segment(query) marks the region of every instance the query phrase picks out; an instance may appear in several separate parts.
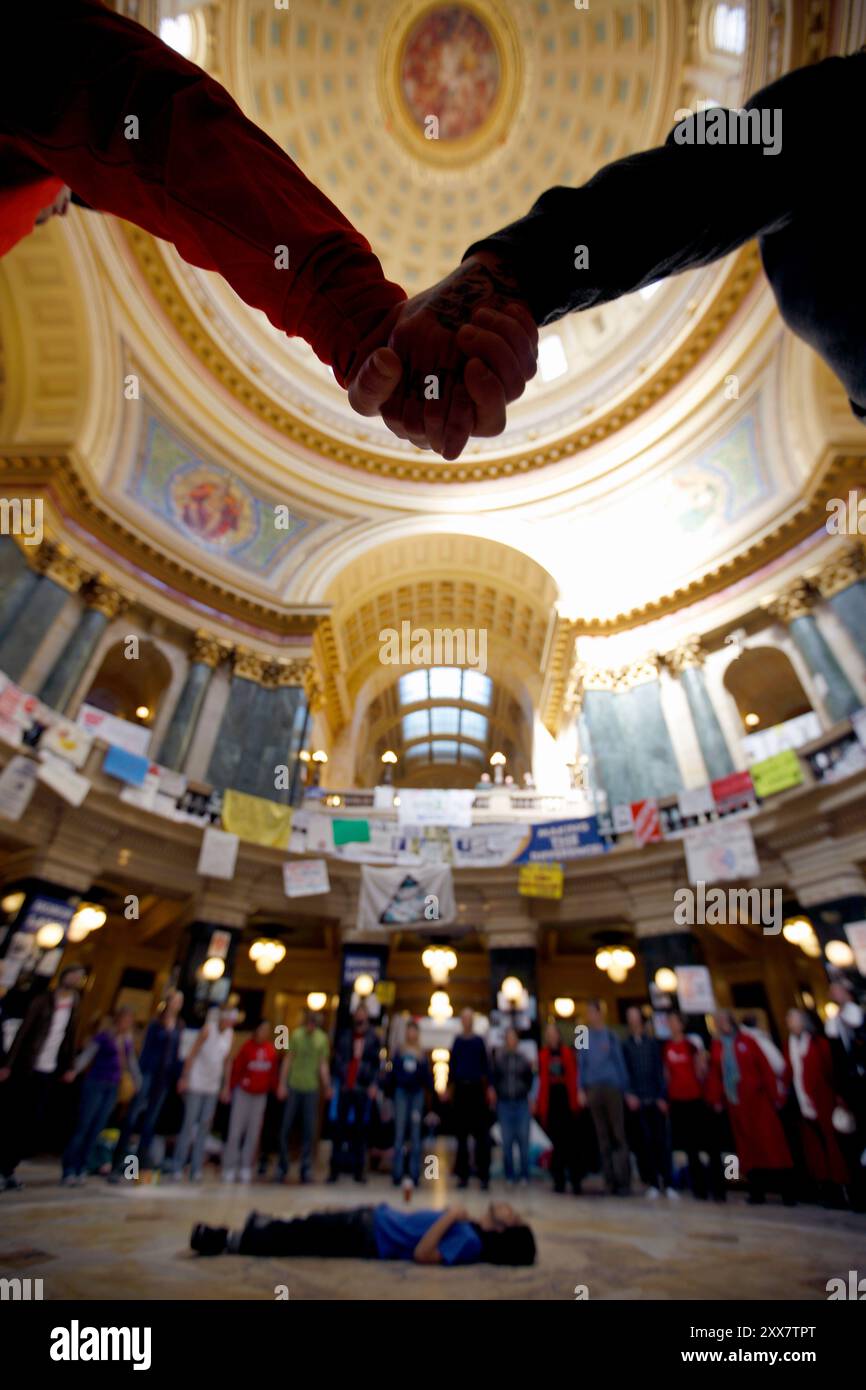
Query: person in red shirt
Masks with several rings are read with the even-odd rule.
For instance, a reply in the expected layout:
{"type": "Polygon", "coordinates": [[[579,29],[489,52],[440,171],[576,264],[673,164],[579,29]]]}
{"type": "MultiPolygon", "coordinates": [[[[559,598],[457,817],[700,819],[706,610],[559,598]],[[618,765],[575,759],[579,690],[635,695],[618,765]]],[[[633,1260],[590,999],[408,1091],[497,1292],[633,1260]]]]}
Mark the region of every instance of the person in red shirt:
{"type": "Polygon", "coordinates": [[[792,1158],[779,1114],[784,1095],[779,1080],[756,1039],[740,1029],[732,1013],[724,1009],[716,1014],[717,1035],[712,1042],[706,1088],[707,1099],[718,1114],[727,1109],[739,1163],[748,1183],[750,1204],[764,1204],[768,1186],[774,1182],[782,1192],[785,1205],[794,1205],[792,1158]]]}
{"type": "Polygon", "coordinates": [[[686,1152],[692,1194],[699,1200],[705,1200],[711,1188],[714,1200],[725,1201],[725,1193],[719,1143],[714,1141],[713,1128],[704,1098],[703,1081],[706,1063],[705,1056],[686,1035],[684,1018],[678,1011],[667,1014],[671,1037],[663,1043],[663,1057],[670,1110],[673,1148],[686,1152]],[[709,1154],[709,1169],[704,1163],[701,1156],[702,1150],[709,1154]]]}
{"type": "Polygon", "coordinates": [[[833,1110],[839,1102],[834,1083],[831,1050],[827,1039],[819,1035],[809,1015],[793,1007],[786,1016],[789,1035],[785,1048],[787,1083],[791,1088],[799,1120],[804,1159],[809,1176],[817,1186],[823,1205],[830,1207],[845,1207],[844,1189],[849,1183],[848,1169],[832,1123],[833,1110]]]}
{"type": "Polygon", "coordinates": [[[519,396],[536,369],[538,331],[514,278],[481,249],[438,285],[408,301],[402,288],[387,280],[367,241],[270,138],[249,120],[220,85],[141,26],[106,9],[100,0],[45,0],[39,5],[15,4],[4,17],[4,46],[10,57],[0,89],[0,256],[48,216],[64,212],[72,189],[76,201],[92,209],[116,214],[169,241],[189,263],[220,273],[246,303],[265,312],[278,329],[305,338],[349,393],[351,406],[365,416],[380,413],[395,434],[455,459],[471,435],[496,435],[505,427],[505,404],[519,396]]]}
{"type": "Polygon", "coordinates": [[[551,1140],[552,1148],[551,1169],[555,1193],[565,1192],[566,1177],[570,1180],[575,1194],[580,1194],[582,1177],[576,1139],[576,1118],[581,1108],[579,1098],[579,1070],[574,1048],[563,1044],[557,1024],[549,1023],[545,1035],[545,1044],[539,1051],[538,1088],[535,1105],[535,1113],[542,1128],[551,1140]]]}
{"type": "Polygon", "coordinates": [[[240,1181],[250,1182],[264,1119],[268,1094],[277,1089],[279,1069],[278,1055],[272,1039],[272,1025],[264,1019],[257,1027],[252,1037],[243,1044],[233,1062],[226,1063],[231,1076],[222,1094],[223,1101],[231,1104],[228,1135],[224,1152],[222,1177],[224,1182],[234,1182],[240,1162],[240,1181]]]}

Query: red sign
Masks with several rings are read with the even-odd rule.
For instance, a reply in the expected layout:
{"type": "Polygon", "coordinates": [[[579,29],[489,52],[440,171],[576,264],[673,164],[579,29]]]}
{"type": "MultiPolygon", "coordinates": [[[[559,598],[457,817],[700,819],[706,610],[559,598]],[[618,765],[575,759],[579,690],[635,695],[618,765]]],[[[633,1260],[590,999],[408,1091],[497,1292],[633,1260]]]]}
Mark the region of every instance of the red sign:
{"type": "Polygon", "coordinates": [[[717,810],[724,812],[751,807],[756,804],[756,796],[751,776],[747,770],[726,776],[710,783],[717,810]]]}
{"type": "Polygon", "coordinates": [[[658,802],[655,798],[635,802],[631,804],[634,837],[636,844],[640,846],[663,839],[658,802]]]}

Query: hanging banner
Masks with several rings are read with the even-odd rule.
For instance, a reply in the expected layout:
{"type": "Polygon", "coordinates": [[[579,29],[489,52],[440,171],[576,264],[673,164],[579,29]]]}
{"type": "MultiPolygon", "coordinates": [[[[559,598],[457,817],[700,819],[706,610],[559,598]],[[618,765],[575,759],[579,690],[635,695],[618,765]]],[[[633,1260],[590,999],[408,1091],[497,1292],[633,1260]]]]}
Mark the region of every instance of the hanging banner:
{"type": "Polygon", "coordinates": [[[866,977],[866,921],[858,921],[844,924],[843,930],[854,953],[856,968],[861,975],[866,977]]]}
{"type": "Polygon", "coordinates": [[[519,869],[518,882],[518,891],[521,896],[558,900],[563,897],[564,881],[564,873],[562,865],[557,863],[522,864],[519,869]]]}
{"type": "Polygon", "coordinates": [[[612,826],[614,831],[618,834],[630,833],[633,828],[633,819],[631,806],[627,804],[617,804],[612,809],[612,826]]]}
{"type": "Polygon", "coordinates": [[[291,834],[288,847],[292,853],[300,854],[317,853],[334,853],[333,823],[330,816],[318,813],[303,811],[297,811],[293,817],[291,834]]]}
{"type": "Polygon", "coordinates": [[[530,827],[524,824],[491,824],[460,830],[449,830],[453,866],[461,868],[484,867],[497,867],[513,862],[518,853],[528,844],[531,836],[530,827]]]}
{"type": "Polygon", "coordinates": [[[751,771],[754,763],[766,760],[778,753],[788,749],[795,749],[810,741],[820,738],[822,731],[818,716],[813,710],[805,714],[763,730],[745,735],[742,742],[751,771]]]}
{"type": "Polygon", "coordinates": [[[12,757],[0,775],[0,816],[11,821],[18,821],[28,806],[34,793],[38,774],[38,764],[28,757],[18,755],[12,757]]]}
{"type": "Polygon", "coordinates": [[[85,703],[81,706],[76,721],[93,737],[97,737],[108,744],[142,756],[148,754],[152,733],[151,729],[145,725],[125,720],[85,703]]]}
{"type": "Polygon", "coordinates": [[[712,782],[711,787],[717,811],[724,813],[739,809],[751,809],[756,807],[756,799],[750,772],[743,771],[734,773],[712,782]]]}
{"type": "Polygon", "coordinates": [[[689,1015],[715,1013],[716,1005],[710,972],[705,965],[676,965],[678,1003],[682,1013],[689,1015]]]}
{"type": "Polygon", "coordinates": [[[529,842],[515,857],[513,862],[520,863],[568,860],[605,853],[607,846],[600,833],[597,816],[592,816],[529,826],[529,842]]]}
{"type": "Polygon", "coordinates": [[[8,742],[15,746],[19,745],[23,734],[30,729],[40,710],[44,708],[35,696],[30,695],[6,677],[2,677],[5,683],[0,688],[0,735],[8,742]]]}
{"type": "Polygon", "coordinates": [[[398,808],[398,823],[402,825],[423,826],[440,826],[466,829],[472,825],[472,806],[476,793],[472,790],[448,789],[405,789],[400,791],[400,804],[398,808]]]}
{"type": "Polygon", "coordinates": [[[101,767],[104,773],[124,782],[131,786],[140,788],[144,785],[150,766],[149,758],[133,753],[122,747],[113,745],[108,748],[101,767]]]}
{"type": "Polygon", "coordinates": [[[292,808],[270,800],[231,789],[227,789],[224,796],[221,818],[223,829],[248,842],[276,848],[285,849],[289,847],[292,825],[292,808]]]}
{"type": "Polygon", "coordinates": [[[641,846],[654,842],[660,842],[663,838],[658,801],[655,797],[635,802],[631,804],[634,837],[637,845],[641,846]]]}
{"type": "Polygon", "coordinates": [[[761,761],[752,764],[750,771],[756,795],[762,799],[774,794],[802,784],[804,780],[802,765],[796,752],[792,748],[777,753],[761,761]]]}
{"type": "Polygon", "coordinates": [[[372,930],[383,927],[397,929],[402,927],[435,929],[436,925],[452,922],[457,917],[451,866],[421,864],[408,868],[362,865],[357,922],[359,930],[372,930]]]}
{"type": "Polygon", "coordinates": [[[39,742],[40,752],[51,752],[64,759],[77,769],[83,767],[92,748],[93,739],[80,725],[68,720],[60,719],[44,732],[39,742]]]}
{"type": "Polygon", "coordinates": [[[685,819],[713,813],[717,809],[711,785],[705,785],[697,788],[683,789],[678,793],[678,803],[680,815],[685,819]]]}
{"type": "Polygon", "coordinates": [[[51,754],[46,754],[39,766],[37,775],[39,780],[73,806],[81,806],[92,785],[88,778],[76,771],[68,762],[51,754]]]}
{"type": "Polygon", "coordinates": [[[290,898],[302,897],[330,893],[328,866],[326,860],[303,860],[283,863],[283,879],[285,895],[290,898]]]}
{"type": "Polygon", "coordinates": [[[746,820],[724,823],[720,822],[686,831],[684,840],[688,880],[691,884],[750,879],[757,876],[760,870],[751,824],[746,820]]]}
{"type": "Polygon", "coordinates": [[[365,822],[368,832],[368,840],[352,839],[334,847],[333,853],[340,859],[363,864],[398,864],[413,865],[421,862],[421,848],[426,830],[416,827],[399,827],[393,819],[371,818],[365,822]]]}
{"type": "Polygon", "coordinates": [[[197,868],[197,873],[202,876],[225,880],[230,880],[234,878],[239,842],[239,835],[208,826],[204,832],[197,868]]]}

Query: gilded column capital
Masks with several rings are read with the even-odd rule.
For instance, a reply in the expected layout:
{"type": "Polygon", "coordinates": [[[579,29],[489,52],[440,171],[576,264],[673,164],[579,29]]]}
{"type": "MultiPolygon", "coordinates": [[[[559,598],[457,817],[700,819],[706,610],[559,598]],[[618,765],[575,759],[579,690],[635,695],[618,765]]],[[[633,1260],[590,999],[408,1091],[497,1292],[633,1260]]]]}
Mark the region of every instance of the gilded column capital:
{"type": "Polygon", "coordinates": [[[110,620],[125,612],[129,606],[129,599],[124,593],[115,587],[106,575],[96,575],[89,579],[83,588],[82,593],[86,606],[97,611],[110,620]]]}
{"type": "Polygon", "coordinates": [[[785,625],[796,619],[810,615],[818,597],[805,578],[800,578],[793,582],[788,588],[765,604],[766,609],[772,616],[785,625]]]}
{"type": "Polygon", "coordinates": [[[617,673],[617,689],[626,690],[659,679],[661,659],[657,653],[652,652],[622,668],[617,673]]]}
{"type": "Polygon", "coordinates": [[[34,564],[39,573],[70,592],[78,592],[84,583],[89,572],[64,543],[46,539],[39,547],[36,553],[34,564]]]}
{"type": "Polygon", "coordinates": [[[699,667],[703,665],[706,656],[700,636],[692,635],[687,638],[675,648],[664,654],[663,660],[672,673],[679,676],[687,669],[699,667]]]}
{"type": "Polygon", "coordinates": [[[858,582],[866,579],[866,551],[862,546],[854,544],[835,555],[815,571],[810,572],[809,579],[823,599],[829,599],[858,582]]]}
{"type": "Polygon", "coordinates": [[[301,659],[285,658],[277,658],[272,664],[272,675],[273,683],[278,687],[298,687],[304,685],[309,662],[301,659]]]}
{"type": "Polygon", "coordinates": [[[245,647],[235,647],[233,653],[233,675],[263,685],[269,684],[270,659],[245,647]]]}
{"type": "Polygon", "coordinates": [[[230,644],[203,629],[199,629],[193,635],[190,648],[190,658],[192,662],[206,665],[213,669],[231,654],[232,649],[230,644]]]}

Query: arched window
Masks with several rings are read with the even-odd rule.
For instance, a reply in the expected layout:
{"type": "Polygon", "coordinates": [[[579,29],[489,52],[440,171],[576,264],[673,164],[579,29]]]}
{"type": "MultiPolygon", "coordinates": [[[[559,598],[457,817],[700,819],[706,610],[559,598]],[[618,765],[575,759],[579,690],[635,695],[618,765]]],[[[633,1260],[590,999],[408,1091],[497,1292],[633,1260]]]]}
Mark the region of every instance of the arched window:
{"type": "Polygon", "coordinates": [[[163,697],[171,681],[171,667],[166,657],[152,641],[140,639],[137,657],[127,657],[128,643],[122,639],[108,649],[83,702],[118,717],[151,726],[163,697]]]}
{"type": "Polygon", "coordinates": [[[730,3],[719,3],[714,6],[711,18],[711,43],[716,52],[725,54],[740,55],[745,51],[747,18],[745,8],[742,4],[730,3]]]}
{"type": "Polygon", "coordinates": [[[811,711],[812,706],[788,656],[777,648],[769,646],[748,648],[728,666],[724,676],[724,684],[736,702],[745,734],[769,728],[811,711]]]}

